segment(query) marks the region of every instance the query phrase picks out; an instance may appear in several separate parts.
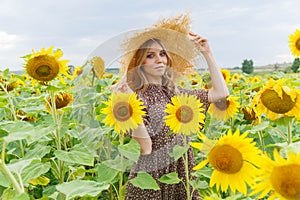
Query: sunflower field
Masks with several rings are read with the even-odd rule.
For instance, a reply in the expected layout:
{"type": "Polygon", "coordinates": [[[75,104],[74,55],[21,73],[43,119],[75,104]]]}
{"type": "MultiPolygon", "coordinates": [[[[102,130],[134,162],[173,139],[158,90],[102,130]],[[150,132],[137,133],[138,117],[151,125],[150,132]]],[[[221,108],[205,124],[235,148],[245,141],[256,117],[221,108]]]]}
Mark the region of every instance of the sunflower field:
{"type": "MultiPolygon", "coordinates": [[[[10,73],[8,69],[0,72],[0,195],[3,200],[51,199],[55,200],[74,199],[123,199],[130,169],[140,156],[140,145],[123,132],[139,127],[144,114],[142,103],[132,94],[125,94],[114,97],[112,93],[112,86],[120,80],[119,73],[109,73],[105,71],[105,64],[101,57],[92,57],[83,65],[71,70],[68,66],[68,60],[63,60],[63,51],[50,47],[24,56],[26,72],[22,75],[10,73]]],[[[186,155],[187,147],[192,146],[194,150],[196,165],[191,173],[197,178],[186,182],[198,190],[203,199],[282,199],[296,200],[300,198],[300,73],[285,73],[281,72],[245,74],[239,73],[232,73],[228,70],[222,69],[222,73],[230,91],[230,95],[225,102],[211,104],[204,123],[204,116],[200,115],[201,105],[195,98],[187,96],[174,97],[174,105],[168,105],[166,111],[170,114],[165,121],[176,134],[190,135],[191,142],[184,146],[175,146],[172,156],[176,159],[186,155]],[[198,124],[196,127],[191,125],[184,127],[177,126],[171,121],[178,120],[175,109],[181,105],[182,119],[198,124]],[[182,112],[190,113],[197,110],[196,118],[182,112]],[[193,134],[185,134],[185,132],[196,132],[193,134]],[[186,102],[183,106],[179,102],[186,102]]],[[[211,88],[208,74],[196,71],[178,83],[180,87],[192,89],[207,89],[211,88]]],[[[132,184],[143,189],[160,190],[157,183],[147,172],[140,172],[136,178],[130,180],[132,184]]],[[[290,47],[296,58],[300,56],[300,33],[298,29],[290,38],[290,47]]],[[[160,183],[176,184],[182,181],[176,174],[172,173],[159,178],[160,183]]],[[[186,188],[188,196],[191,196],[190,186],[186,188]]]]}

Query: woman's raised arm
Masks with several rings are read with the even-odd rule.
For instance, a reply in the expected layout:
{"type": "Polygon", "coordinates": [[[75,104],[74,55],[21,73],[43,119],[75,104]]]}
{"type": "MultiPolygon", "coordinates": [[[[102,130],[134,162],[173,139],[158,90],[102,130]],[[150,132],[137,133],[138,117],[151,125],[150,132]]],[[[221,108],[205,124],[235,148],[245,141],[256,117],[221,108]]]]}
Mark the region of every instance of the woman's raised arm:
{"type": "Polygon", "coordinates": [[[224,101],[229,94],[229,92],[225,81],[219,67],[218,66],[215,60],[211,50],[207,39],[200,36],[191,32],[190,31],[191,40],[194,41],[194,42],[196,46],[200,51],[203,55],[207,62],[212,82],[213,89],[209,90],[208,96],[209,102],[213,103],[216,102],[224,101]]]}

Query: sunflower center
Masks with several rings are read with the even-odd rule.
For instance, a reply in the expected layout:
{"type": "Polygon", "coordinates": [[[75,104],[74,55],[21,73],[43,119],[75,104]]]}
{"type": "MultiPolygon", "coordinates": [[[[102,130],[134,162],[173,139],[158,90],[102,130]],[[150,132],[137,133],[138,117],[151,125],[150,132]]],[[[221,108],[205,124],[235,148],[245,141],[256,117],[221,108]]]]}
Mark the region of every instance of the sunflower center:
{"type": "Polygon", "coordinates": [[[296,101],[292,101],[291,97],[283,91],[282,92],[282,98],[279,97],[277,92],[273,90],[268,89],[264,91],[261,96],[261,100],[264,106],[268,108],[270,110],[275,113],[282,114],[286,113],[292,109],[295,105],[296,101]]]}
{"type": "Polygon", "coordinates": [[[183,123],[187,123],[191,121],[193,118],[193,110],[188,106],[183,105],[182,107],[181,105],[181,107],[177,109],[176,113],[176,117],[179,121],[183,123]]]}
{"type": "Polygon", "coordinates": [[[41,76],[48,76],[51,72],[51,68],[49,66],[45,65],[43,65],[39,66],[36,70],[36,74],[40,75],[41,76]]]}
{"type": "Polygon", "coordinates": [[[120,121],[125,121],[129,119],[132,115],[133,114],[133,110],[131,106],[131,105],[126,102],[120,102],[116,104],[113,109],[113,113],[115,118],[120,121]]]}
{"type": "Polygon", "coordinates": [[[299,49],[300,51],[300,39],[298,39],[295,44],[295,45],[298,51],[299,49]]]}
{"type": "Polygon", "coordinates": [[[214,147],[211,151],[208,156],[209,161],[214,168],[219,171],[229,174],[233,174],[239,172],[243,165],[243,160],[242,155],[239,150],[229,145],[224,144],[226,145],[221,145],[214,147]]]}
{"type": "Polygon", "coordinates": [[[221,100],[219,100],[219,101],[214,103],[216,107],[220,110],[224,110],[223,111],[227,109],[230,104],[230,101],[225,99],[221,100]]]}
{"type": "Polygon", "coordinates": [[[56,60],[55,57],[47,55],[41,55],[30,59],[26,65],[26,70],[31,77],[37,80],[42,81],[50,81],[52,80],[58,75],[60,67],[59,61],[56,60]]]}
{"type": "Polygon", "coordinates": [[[300,169],[300,165],[296,164],[290,164],[288,165],[280,166],[274,168],[271,174],[271,182],[276,192],[280,193],[282,196],[288,199],[300,199],[300,175],[299,173],[300,169]]]}

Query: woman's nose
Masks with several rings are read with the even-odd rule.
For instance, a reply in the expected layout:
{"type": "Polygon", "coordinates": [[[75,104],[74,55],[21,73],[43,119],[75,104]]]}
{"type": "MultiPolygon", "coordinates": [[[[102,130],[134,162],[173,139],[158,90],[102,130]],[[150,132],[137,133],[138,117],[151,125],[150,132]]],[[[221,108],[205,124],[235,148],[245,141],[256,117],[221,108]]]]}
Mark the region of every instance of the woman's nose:
{"type": "Polygon", "coordinates": [[[162,57],[160,55],[156,55],[156,62],[161,63],[162,61],[162,57]]]}

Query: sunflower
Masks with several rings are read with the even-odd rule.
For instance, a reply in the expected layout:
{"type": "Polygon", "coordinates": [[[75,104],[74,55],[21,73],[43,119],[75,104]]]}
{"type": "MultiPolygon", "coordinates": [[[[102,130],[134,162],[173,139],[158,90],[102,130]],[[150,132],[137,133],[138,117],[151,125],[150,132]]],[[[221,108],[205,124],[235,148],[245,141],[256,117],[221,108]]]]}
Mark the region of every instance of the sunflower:
{"type": "Polygon", "coordinates": [[[235,83],[239,81],[242,77],[240,74],[236,73],[235,73],[231,76],[230,81],[234,83],[235,83]]]}
{"type": "Polygon", "coordinates": [[[206,196],[205,195],[204,200],[217,200],[222,199],[216,196],[212,197],[210,196],[206,196]]]}
{"type": "Polygon", "coordinates": [[[234,115],[234,114],[238,113],[238,108],[239,110],[240,105],[238,101],[239,97],[228,96],[226,100],[222,100],[214,103],[210,105],[208,112],[209,112],[211,116],[215,117],[217,119],[221,120],[225,120],[229,117],[233,117],[234,115]]]}
{"type": "Polygon", "coordinates": [[[248,121],[252,121],[254,125],[260,124],[261,121],[260,116],[257,115],[257,110],[256,112],[255,108],[251,107],[242,107],[241,110],[244,114],[244,119],[248,121]]]}
{"type": "Polygon", "coordinates": [[[260,83],[261,81],[261,79],[257,76],[253,76],[255,77],[251,77],[250,80],[251,83],[260,83]]]}
{"type": "Polygon", "coordinates": [[[108,74],[104,74],[103,78],[111,79],[113,76],[113,74],[111,73],[106,73],[108,74]]]}
{"type": "Polygon", "coordinates": [[[205,73],[202,75],[203,85],[203,89],[207,89],[205,90],[210,89],[212,88],[212,81],[209,73],[205,73]]]}
{"type": "Polygon", "coordinates": [[[32,54],[23,57],[26,61],[25,67],[28,74],[33,78],[39,81],[46,81],[44,82],[50,81],[57,77],[59,78],[62,83],[65,83],[64,79],[59,75],[62,74],[68,78],[70,79],[73,77],[68,74],[68,68],[66,65],[68,61],[66,60],[59,60],[63,55],[63,51],[59,49],[55,51],[53,51],[53,46],[48,49],[42,48],[40,52],[36,52],[33,50],[32,54]]]}
{"type": "Polygon", "coordinates": [[[190,135],[190,133],[197,132],[202,127],[200,123],[204,124],[205,115],[204,115],[202,111],[203,111],[202,105],[203,105],[197,97],[193,95],[184,94],[180,94],[175,96],[171,98],[172,103],[167,104],[166,107],[165,111],[167,114],[165,117],[165,121],[166,125],[170,127],[171,130],[175,133],[190,135]]]}
{"type": "Polygon", "coordinates": [[[258,198],[262,198],[271,192],[269,199],[298,200],[300,199],[300,173],[299,175],[300,168],[300,153],[296,154],[296,153],[289,152],[286,159],[280,156],[277,150],[275,148],[274,153],[274,160],[272,160],[266,155],[264,155],[264,159],[259,162],[258,166],[260,167],[258,176],[256,180],[257,182],[252,186],[253,192],[249,195],[260,194],[258,198]]]}
{"type": "MultiPolygon", "coordinates": [[[[218,190],[221,189],[221,191],[226,192],[229,187],[234,194],[237,190],[245,195],[247,194],[247,184],[249,185],[253,184],[254,179],[257,173],[257,168],[253,165],[260,157],[260,151],[255,145],[252,138],[247,138],[248,133],[240,134],[240,130],[236,130],[233,135],[230,129],[228,133],[220,138],[211,149],[208,154],[207,159],[203,161],[193,168],[195,170],[202,169],[208,162],[214,169],[210,181],[210,187],[216,186],[218,190]]],[[[197,145],[197,143],[191,143],[191,146],[198,148],[202,151],[203,144],[197,145]]]]}
{"type": "Polygon", "coordinates": [[[83,70],[81,66],[77,66],[74,71],[73,74],[74,77],[77,77],[83,73],[83,70]]]}
{"type": "Polygon", "coordinates": [[[289,36],[289,46],[292,53],[296,58],[299,57],[300,57],[300,30],[298,29],[296,29],[296,31],[294,33],[289,36]]]}
{"type": "Polygon", "coordinates": [[[198,133],[198,137],[202,142],[203,143],[195,142],[190,142],[190,145],[195,148],[200,149],[202,153],[208,154],[211,149],[215,146],[216,142],[216,140],[212,140],[207,137],[202,133],[200,133],[202,132],[198,133]]]}
{"type": "Polygon", "coordinates": [[[270,79],[267,85],[259,92],[254,96],[253,104],[257,105],[257,109],[258,115],[265,113],[271,120],[275,120],[279,116],[289,116],[293,117],[294,115],[299,121],[300,117],[300,94],[299,90],[294,89],[285,85],[286,80],[282,79],[276,81],[272,79],[270,79]]]}
{"type": "Polygon", "coordinates": [[[142,117],[146,115],[145,111],[142,110],[144,109],[143,102],[139,99],[137,99],[137,97],[136,93],[130,94],[132,93],[112,93],[112,94],[109,101],[107,102],[102,102],[108,106],[102,110],[102,113],[107,115],[105,119],[105,125],[109,125],[110,127],[114,126],[115,130],[119,133],[125,133],[132,130],[136,129],[143,121],[142,117]]]}
{"type": "MultiPolygon", "coordinates": [[[[65,107],[71,102],[73,101],[73,98],[71,94],[65,93],[60,93],[59,95],[55,95],[55,103],[56,109],[59,109],[65,107]]],[[[48,103],[52,106],[52,103],[50,98],[48,98],[48,101],[47,105],[48,107],[48,103]]]]}
{"type": "Polygon", "coordinates": [[[199,84],[201,80],[200,81],[195,79],[191,80],[191,85],[198,85],[199,84]]]}
{"type": "Polygon", "coordinates": [[[36,122],[37,119],[33,116],[26,115],[28,114],[26,113],[22,110],[17,110],[16,113],[17,118],[24,121],[36,122]]]}
{"type": "Polygon", "coordinates": [[[184,88],[186,84],[186,83],[187,82],[182,79],[180,79],[178,85],[182,88],[184,88]]]}
{"type": "Polygon", "coordinates": [[[31,77],[26,74],[22,74],[22,76],[25,81],[33,79],[31,77]]]}
{"type": "Polygon", "coordinates": [[[97,78],[100,79],[102,78],[105,72],[105,68],[104,61],[101,57],[97,56],[96,56],[92,58],[91,63],[92,61],[93,70],[97,78]]]}
{"type": "Polygon", "coordinates": [[[7,84],[7,90],[8,92],[13,90],[19,86],[25,86],[25,84],[22,80],[18,79],[19,80],[13,81],[7,84]]]}
{"type": "Polygon", "coordinates": [[[230,79],[230,71],[225,69],[221,69],[221,73],[226,83],[228,83],[230,79]]]}

